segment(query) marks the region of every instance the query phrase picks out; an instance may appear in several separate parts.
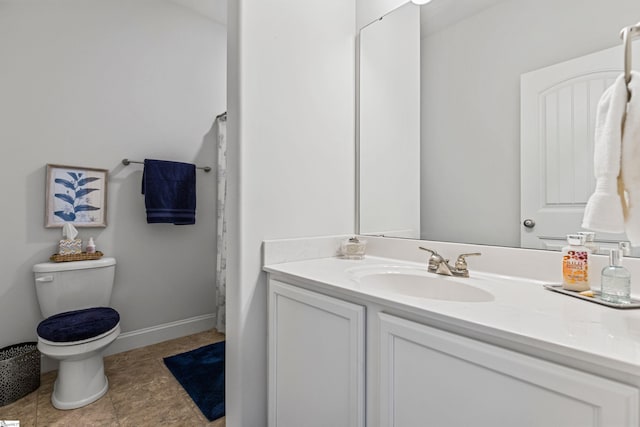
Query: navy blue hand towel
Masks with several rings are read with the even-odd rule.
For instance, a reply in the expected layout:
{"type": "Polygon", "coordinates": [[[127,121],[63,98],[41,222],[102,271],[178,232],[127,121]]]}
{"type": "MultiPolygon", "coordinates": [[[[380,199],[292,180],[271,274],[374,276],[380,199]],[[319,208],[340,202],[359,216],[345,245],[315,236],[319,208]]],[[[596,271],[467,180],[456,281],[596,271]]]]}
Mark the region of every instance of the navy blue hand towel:
{"type": "Polygon", "coordinates": [[[147,223],[171,223],[179,225],[188,224],[195,224],[196,194],[195,184],[196,180],[196,168],[194,164],[149,159],[145,159],[142,181],[142,192],[145,196],[145,203],[147,218],[147,223]]]}

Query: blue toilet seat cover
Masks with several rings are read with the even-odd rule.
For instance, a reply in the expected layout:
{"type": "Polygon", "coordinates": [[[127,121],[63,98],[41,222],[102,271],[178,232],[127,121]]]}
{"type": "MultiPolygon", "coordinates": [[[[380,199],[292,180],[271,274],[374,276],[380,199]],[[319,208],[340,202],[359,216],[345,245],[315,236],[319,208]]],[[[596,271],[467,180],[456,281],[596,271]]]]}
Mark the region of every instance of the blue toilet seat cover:
{"type": "Polygon", "coordinates": [[[37,330],[38,336],[46,340],[54,342],[71,342],[89,339],[100,335],[114,328],[118,323],[120,319],[119,313],[114,309],[107,307],[95,307],[93,308],[83,309],[60,313],[52,316],[44,320],[38,325],[37,330]]]}

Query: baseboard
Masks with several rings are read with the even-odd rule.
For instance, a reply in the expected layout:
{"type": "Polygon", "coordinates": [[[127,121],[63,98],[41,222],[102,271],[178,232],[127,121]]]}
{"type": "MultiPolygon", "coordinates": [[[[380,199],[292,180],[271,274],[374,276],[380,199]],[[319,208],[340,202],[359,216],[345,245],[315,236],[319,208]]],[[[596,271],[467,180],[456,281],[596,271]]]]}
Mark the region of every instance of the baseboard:
{"type": "MultiPolygon", "coordinates": [[[[146,346],[181,337],[205,331],[215,327],[215,314],[212,313],[181,320],[123,333],[107,348],[104,354],[106,356],[146,346]]],[[[45,372],[56,370],[58,366],[57,361],[44,356],[42,356],[41,372],[45,372]]]]}

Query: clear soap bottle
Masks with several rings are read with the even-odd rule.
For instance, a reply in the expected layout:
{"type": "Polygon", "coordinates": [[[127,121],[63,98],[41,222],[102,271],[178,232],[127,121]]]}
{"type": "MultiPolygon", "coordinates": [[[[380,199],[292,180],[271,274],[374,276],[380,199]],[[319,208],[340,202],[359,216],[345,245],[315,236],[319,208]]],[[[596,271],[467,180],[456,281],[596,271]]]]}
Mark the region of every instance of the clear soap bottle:
{"type": "Polygon", "coordinates": [[[590,290],[590,274],[589,270],[590,258],[590,250],[584,246],[586,240],[584,235],[574,234],[570,234],[566,236],[569,244],[562,249],[562,257],[563,289],[580,292],[590,290]]]}
{"type": "Polygon", "coordinates": [[[601,275],[601,299],[608,302],[620,304],[627,304],[631,303],[630,288],[631,276],[628,270],[622,266],[623,252],[621,249],[610,249],[609,266],[603,269],[601,275]]]}

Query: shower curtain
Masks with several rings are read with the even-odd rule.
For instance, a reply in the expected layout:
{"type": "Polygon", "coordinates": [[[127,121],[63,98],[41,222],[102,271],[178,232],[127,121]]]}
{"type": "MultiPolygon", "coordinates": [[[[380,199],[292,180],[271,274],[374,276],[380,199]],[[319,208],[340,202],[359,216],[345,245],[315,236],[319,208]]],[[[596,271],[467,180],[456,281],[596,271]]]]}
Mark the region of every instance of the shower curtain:
{"type": "Polygon", "coordinates": [[[226,112],[216,118],[217,126],[217,148],[218,152],[217,173],[217,239],[216,288],[216,329],[224,334],[226,326],[226,263],[227,241],[226,208],[227,180],[226,170],[227,164],[226,119],[226,112]]]}

